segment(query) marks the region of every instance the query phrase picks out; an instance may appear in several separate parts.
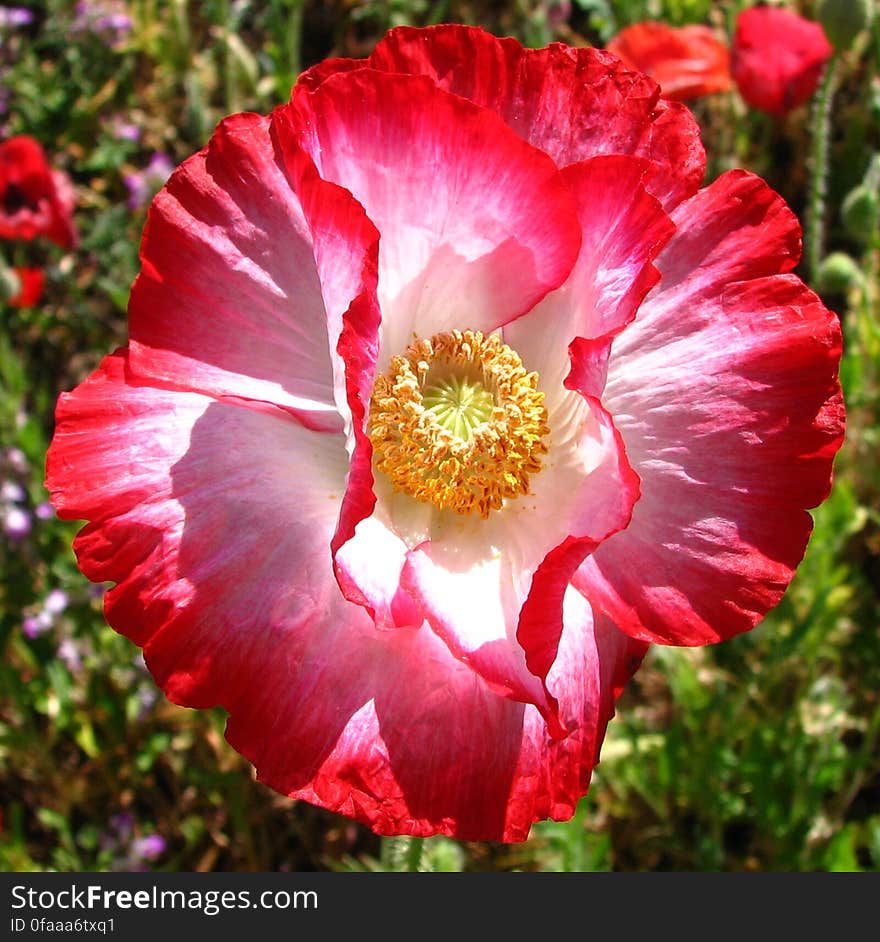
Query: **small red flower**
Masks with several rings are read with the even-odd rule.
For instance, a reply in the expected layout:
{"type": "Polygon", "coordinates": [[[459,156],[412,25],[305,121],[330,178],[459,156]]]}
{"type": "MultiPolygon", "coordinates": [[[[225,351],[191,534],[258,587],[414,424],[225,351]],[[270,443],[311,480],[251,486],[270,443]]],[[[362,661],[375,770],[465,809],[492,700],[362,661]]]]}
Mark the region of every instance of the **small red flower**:
{"type": "Polygon", "coordinates": [[[775,116],[782,116],[810,98],[817,87],[824,66],[832,54],[832,49],[820,24],[809,21],[786,9],[764,6],[745,10],[739,14],[732,50],[732,73],[742,98],[753,107],[775,116]]]}
{"type": "Polygon", "coordinates": [[[40,144],[31,137],[22,134],[0,143],[0,238],[28,240],[44,237],[64,248],[71,248],[76,244],[77,236],[72,217],[74,202],[73,188],[66,174],[50,167],[40,144]]]}
{"type": "Polygon", "coordinates": [[[15,268],[14,271],[19,280],[19,292],[9,299],[7,303],[13,306],[24,307],[32,306],[37,303],[42,295],[44,284],[44,274],[41,269],[31,268],[15,268]]]}
{"type": "Polygon", "coordinates": [[[619,57],[629,68],[648,74],[661,86],[663,96],[669,99],[685,101],[728,89],[731,84],[729,54],[726,46],[709,27],[697,25],[674,28],[663,23],[650,21],[632,25],[624,29],[607,44],[608,51],[619,57]]]}
{"type": "Polygon", "coordinates": [[[780,600],[807,545],[812,507],[824,499],[843,432],[839,321],[795,275],[801,236],[796,217],[760,178],[732,170],[701,190],[706,160],[692,114],[607,52],[562,46],[534,49],[463,26],[389,32],[367,61],[331,60],[309,71],[272,115],[240,114],[223,120],[206,147],[177,168],[150,208],[129,309],[130,342],[59,403],[46,481],[61,517],[91,521],[75,539],[79,564],[91,580],[116,582],[104,598],[108,622],[143,647],[147,665],[174,703],[228,709],[227,737],[274,789],[362,820],[378,832],[521,841],[538,818],[568,819],[586,790],[618,695],[652,642],[695,645],[748,631],[780,600]]]}

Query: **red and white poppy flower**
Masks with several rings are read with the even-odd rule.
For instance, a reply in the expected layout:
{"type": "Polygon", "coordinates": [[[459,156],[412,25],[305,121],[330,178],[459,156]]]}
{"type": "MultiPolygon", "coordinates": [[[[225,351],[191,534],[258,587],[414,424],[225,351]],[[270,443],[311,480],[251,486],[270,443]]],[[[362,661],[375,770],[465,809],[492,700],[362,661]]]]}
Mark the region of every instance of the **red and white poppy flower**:
{"type": "Polygon", "coordinates": [[[792,273],[801,243],[796,218],[760,179],[733,171],[700,191],[705,161],[696,124],[684,106],[660,100],[658,85],[601,51],[556,45],[536,51],[464,26],[392,30],[367,61],[327,61],[303,75],[289,102],[267,117],[241,113],[222,122],[206,148],[179,167],[151,206],[130,307],[130,343],[59,404],[47,486],[62,517],[89,520],[74,546],[86,576],[118,583],[105,596],[108,622],[142,646],[151,671],[173,702],[229,710],[227,737],[274,789],[354,817],[381,832],[520,841],[537,818],[568,818],[586,789],[616,697],[653,641],[697,645],[748,630],[780,599],[806,546],[811,508],[825,497],[843,425],[837,320],[792,273]]]}

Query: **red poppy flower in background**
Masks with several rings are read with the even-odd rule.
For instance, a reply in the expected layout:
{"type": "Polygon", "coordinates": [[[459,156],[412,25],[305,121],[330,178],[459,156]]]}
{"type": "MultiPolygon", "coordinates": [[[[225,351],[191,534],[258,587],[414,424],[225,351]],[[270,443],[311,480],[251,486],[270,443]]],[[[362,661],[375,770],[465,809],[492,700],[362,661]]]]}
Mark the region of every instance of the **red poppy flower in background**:
{"type": "Polygon", "coordinates": [[[816,89],[824,67],[833,51],[820,24],[809,21],[788,10],[769,6],[746,9],[739,14],[732,49],[732,74],[742,97],[751,106],[775,116],[782,116],[810,98],[816,89]]]}
{"type": "Polygon", "coordinates": [[[747,631],[780,599],[806,547],[813,507],[825,497],[843,428],[838,321],[792,272],[801,240],[796,218],[759,178],[735,170],[700,190],[705,158],[691,114],[606,52],[555,45],[536,51],[467,27],[392,30],[366,61],[330,60],[304,73],[287,104],[265,117],[244,113],[222,121],[207,147],[177,169],[150,208],[130,310],[130,342],[59,403],[46,480],[61,517],[90,520],[75,541],[80,566],[91,580],[117,582],[105,597],[108,622],[142,646],[151,672],[174,703],[228,709],[227,737],[273,789],[360,819],[378,832],[520,841],[537,818],[569,818],[587,787],[616,698],[651,643],[702,644],[747,631]]]}
{"type": "Polygon", "coordinates": [[[71,248],[77,243],[77,236],[73,221],[74,195],[71,183],[64,172],[50,168],[40,143],[31,137],[21,134],[0,143],[0,238],[30,240],[39,237],[44,237],[64,248],[71,248]]]}
{"type": "Polygon", "coordinates": [[[607,44],[607,50],[617,56],[630,68],[647,74],[659,83],[664,97],[675,100],[684,101],[726,90],[731,86],[729,53],[726,46],[708,26],[696,25],[675,28],[663,23],[650,21],[632,25],[624,29],[607,44]]]}
{"type": "Polygon", "coordinates": [[[25,307],[32,306],[38,302],[42,295],[44,286],[44,273],[41,269],[33,268],[14,268],[13,270],[19,281],[19,291],[6,302],[12,306],[25,307]]]}

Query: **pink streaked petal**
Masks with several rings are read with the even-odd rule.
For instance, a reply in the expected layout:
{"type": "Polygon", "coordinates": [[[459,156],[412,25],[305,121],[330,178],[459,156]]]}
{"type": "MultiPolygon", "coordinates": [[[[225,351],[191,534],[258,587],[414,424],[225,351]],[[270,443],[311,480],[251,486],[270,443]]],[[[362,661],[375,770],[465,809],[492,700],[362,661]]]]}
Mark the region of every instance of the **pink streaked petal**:
{"type": "MultiPolygon", "coordinates": [[[[801,231],[797,218],[781,197],[757,176],[742,170],[731,170],[671,212],[677,230],[675,236],[658,258],[657,264],[662,273],[662,281],[649,300],[652,308],[662,305],[669,309],[678,308],[678,317],[697,320],[703,317],[699,303],[702,297],[717,294],[719,285],[791,271],[798,263],[801,251],[801,231]]],[[[676,326],[677,333],[688,332],[690,328],[688,322],[676,326]]]]}
{"type": "MultiPolygon", "coordinates": [[[[123,353],[108,357],[96,373],[59,402],[56,433],[47,460],[47,485],[61,517],[92,521],[75,540],[81,568],[92,580],[120,582],[107,596],[108,619],[119,627],[112,613],[125,610],[123,630],[140,643],[160,632],[166,619],[182,615],[192,601],[193,585],[221,571],[229,581],[218,585],[214,605],[248,606],[246,586],[276,569],[276,588],[253,584],[254,596],[270,606],[273,591],[305,604],[313,578],[326,580],[331,572],[327,532],[336,522],[348,464],[343,436],[311,432],[280,409],[259,411],[197,394],[142,386],[131,374],[123,353]]],[[[217,616],[216,631],[228,632],[228,622],[217,616]]],[[[202,626],[208,638],[212,629],[207,621],[202,626]]]]}
{"type": "Polygon", "coordinates": [[[286,109],[278,108],[270,117],[270,135],[292,187],[299,194],[303,214],[312,242],[315,267],[320,282],[322,302],[326,313],[327,332],[331,353],[340,354],[340,345],[353,356],[364,357],[349,365],[341,355],[331,356],[336,406],[348,422],[351,418],[352,382],[362,391],[372,386],[372,374],[378,325],[380,317],[376,297],[379,234],[360,206],[346,190],[322,179],[311,160],[297,145],[291,134],[286,109]]]}
{"type": "Polygon", "coordinates": [[[578,251],[580,234],[567,192],[552,161],[514,135],[496,115],[440,90],[424,76],[393,76],[365,68],[326,79],[313,93],[301,88],[291,107],[297,114],[301,144],[315,162],[322,177],[350,189],[381,233],[379,256],[379,299],[382,312],[382,359],[405,350],[415,333],[422,337],[453,328],[491,330],[523,314],[567,277],[578,251]]]}
{"type": "Polygon", "coordinates": [[[636,154],[653,162],[648,189],[668,207],[695,193],[702,182],[706,160],[696,120],[684,106],[659,99],[659,86],[646,76],[627,71],[616,57],[600,50],[554,44],[544,49],[526,49],[513,39],[499,39],[479,29],[455,25],[443,25],[419,30],[403,27],[390,31],[367,60],[370,67],[390,72],[426,75],[440,87],[498,113],[520,136],[547,153],[561,167],[602,154],[636,154]]]}
{"type": "MultiPolygon", "coordinates": [[[[642,480],[642,494],[629,527],[599,547],[578,572],[573,583],[625,631],[644,640],[678,644],[702,644],[726,638],[753,627],[782,596],[805,549],[813,521],[807,511],[828,495],[833,457],[842,442],[844,413],[837,372],[842,345],[838,320],[794,275],[777,275],[717,288],[714,297],[703,284],[696,303],[682,311],[649,299],[635,322],[615,341],[604,399],[625,441],[629,457],[642,480]]],[[[729,263],[746,270],[744,258],[729,263]]]]}
{"type": "Polygon", "coordinates": [[[277,790],[354,817],[380,833],[425,836],[440,833],[468,840],[524,841],[533,822],[549,816],[566,820],[587,789],[616,694],[641,661],[646,646],[625,636],[605,619],[593,626],[588,606],[578,594],[570,591],[565,604],[566,624],[558,664],[551,679],[572,734],[560,742],[548,739],[545,722],[536,708],[494,695],[469,667],[454,659],[443,643],[427,629],[364,634],[332,621],[310,630],[303,661],[279,663],[230,719],[227,735],[231,743],[257,765],[260,779],[277,790]]]}
{"type": "Polygon", "coordinates": [[[588,790],[593,769],[598,761],[607,725],[613,715],[616,698],[641,663],[648,646],[628,637],[601,614],[592,615],[589,605],[571,588],[564,597],[564,626],[555,661],[547,679],[547,685],[558,703],[561,721],[571,733],[561,740],[548,740],[537,710],[528,707],[525,714],[523,747],[509,805],[506,840],[520,840],[526,838],[528,821],[549,817],[555,820],[566,820],[574,814],[579,799],[588,790]]]}
{"type": "MultiPolygon", "coordinates": [[[[329,337],[312,233],[271,137],[269,119],[244,113],[222,121],[207,148],[181,165],[151,206],[141,252],[143,268],[133,288],[130,306],[131,370],[143,378],[216,396],[229,395],[275,403],[292,411],[311,427],[341,429],[334,389],[331,355],[337,339],[329,337]]],[[[337,239],[339,248],[359,270],[361,246],[350,247],[342,237],[337,239]]]]}
{"type": "Polygon", "coordinates": [[[581,337],[576,337],[569,346],[570,370],[564,384],[569,388],[579,390],[583,395],[599,398],[603,393],[607,380],[608,364],[613,343],[613,336],[606,336],[594,339],[588,339],[581,337]]]}
{"type": "Polygon", "coordinates": [[[582,467],[592,466],[590,473],[580,476],[559,475],[553,483],[555,500],[551,504],[568,510],[567,536],[547,554],[533,575],[529,594],[522,606],[516,638],[525,651],[528,668],[539,677],[545,678],[556,657],[562,626],[562,602],[574,574],[585,558],[604,541],[627,526],[640,495],[640,479],[629,463],[623,441],[610,416],[597,399],[585,394],[581,408],[589,415],[593,430],[592,435],[584,435],[578,444],[600,452],[599,456],[584,460],[582,467]]]}
{"type": "MultiPolygon", "coordinates": [[[[312,90],[316,88],[328,78],[337,74],[357,70],[362,68],[369,67],[369,59],[330,58],[321,61],[300,74],[297,80],[297,87],[302,87],[312,90]]],[[[295,90],[293,96],[297,95],[295,90]]]]}
{"type": "MultiPolygon", "coordinates": [[[[426,539],[407,554],[400,581],[455,656],[469,664],[500,694],[537,705],[555,735],[562,735],[555,703],[544,684],[562,629],[562,599],[571,576],[588,552],[627,523],[638,495],[638,479],[629,466],[620,439],[609,417],[597,401],[570,392],[558,401],[548,419],[551,430],[541,472],[532,477],[530,493],[509,502],[485,520],[438,511],[426,528],[426,539]]],[[[391,511],[391,527],[410,520],[401,512],[391,511]]]]}
{"type": "Polygon", "coordinates": [[[141,388],[131,375],[126,350],[121,350],[103,360],[98,370],[75,390],[60,396],[56,412],[56,429],[47,457],[47,487],[59,516],[65,519],[105,520],[128,512],[141,503],[148,503],[157,490],[157,478],[167,478],[169,466],[186,454],[191,428],[212,401],[198,394],[141,388]],[[154,435],[157,424],[163,433],[157,440],[154,435]]]}
{"type": "Polygon", "coordinates": [[[336,549],[334,558],[338,578],[347,598],[364,606],[380,628],[401,627],[419,627],[425,618],[407,591],[401,587],[401,573],[406,561],[407,547],[403,540],[373,514],[360,520],[350,535],[336,549]]]}
{"type": "Polygon", "coordinates": [[[646,185],[649,192],[657,198],[668,212],[699,190],[706,174],[706,157],[702,142],[700,129],[691,111],[682,103],[661,98],[653,108],[651,132],[634,151],[635,156],[643,156],[651,161],[651,168],[646,185]]]}
{"type": "MultiPolygon", "coordinates": [[[[581,251],[570,276],[562,287],[551,293],[528,314],[504,328],[505,339],[521,356],[528,369],[538,370],[547,397],[561,393],[570,367],[568,346],[577,338],[604,339],[605,343],[592,346],[593,351],[607,350],[609,341],[633,319],[641,302],[661,276],[652,262],[675,231],[672,223],[656,199],[647,193],[644,184],[650,165],[643,159],[620,156],[594,158],[565,168],[561,175],[569,186],[582,229],[581,251]]],[[[595,368],[601,373],[601,362],[595,368]]]]}
{"type": "Polygon", "coordinates": [[[524,650],[517,643],[513,632],[526,591],[521,574],[508,564],[501,553],[478,561],[472,560],[466,568],[454,569],[455,561],[443,557],[441,548],[429,544],[408,552],[401,576],[401,584],[420,604],[431,627],[448,646],[454,657],[470,666],[498,696],[534,704],[543,716],[552,735],[558,737],[565,733],[558,720],[556,702],[548,693],[542,681],[528,669],[524,650]]]}
{"type": "Polygon", "coordinates": [[[286,658],[257,685],[228,721],[227,736],[232,745],[258,767],[258,777],[276,790],[358,819],[379,833],[424,836],[441,833],[475,839],[500,839],[504,836],[507,805],[522,740],[523,705],[495,696],[470,669],[454,660],[440,640],[426,629],[379,632],[363,630],[368,617],[360,607],[349,605],[349,623],[329,612],[330,618],[301,626],[298,632],[299,659],[286,658]]]}
{"type": "MultiPolygon", "coordinates": [[[[303,210],[312,235],[330,339],[337,338],[333,360],[333,380],[337,407],[345,419],[350,465],[339,521],[331,543],[337,580],[347,597],[376,611],[354,582],[348,568],[337,560],[338,552],[353,535],[358,523],[371,515],[374,505],[371,445],[366,433],[366,416],[378,358],[380,315],[377,297],[379,232],[347,190],[320,178],[313,163],[294,142],[289,109],[279,108],[272,114],[272,133],[297,191],[303,194],[303,210]]],[[[372,560],[380,579],[389,567],[376,565],[372,560]]]]}

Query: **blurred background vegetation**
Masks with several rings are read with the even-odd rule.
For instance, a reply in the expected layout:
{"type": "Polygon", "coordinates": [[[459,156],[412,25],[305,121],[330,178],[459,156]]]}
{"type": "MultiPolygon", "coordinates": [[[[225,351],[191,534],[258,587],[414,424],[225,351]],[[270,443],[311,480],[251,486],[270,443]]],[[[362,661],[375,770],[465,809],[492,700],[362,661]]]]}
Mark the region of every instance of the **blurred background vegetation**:
{"type": "MultiPolygon", "coordinates": [[[[29,16],[0,16],[0,137],[32,134],[74,182],[81,243],[73,252],[35,243],[15,246],[10,262],[46,268],[45,296],[35,308],[0,307],[0,510],[19,524],[0,533],[0,870],[372,870],[410,868],[449,870],[880,870],[880,593],[880,534],[878,448],[880,326],[877,186],[880,169],[880,20],[839,53],[830,108],[827,193],[814,209],[823,234],[823,266],[812,282],[844,322],[848,434],[830,499],[815,513],[816,529],[806,558],[782,604],[753,632],[713,648],[683,650],[655,647],[620,701],[591,790],[571,822],[536,824],[529,841],[518,845],[382,840],[347,819],[281,797],[254,781],[250,766],[224,743],[222,714],[175,708],[157,691],[135,646],[109,629],[101,616],[101,591],[78,574],[70,547],[78,526],[55,519],[41,482],[57,393],[71,388],[126,338],[125,310],[147,203],[173,166],[203,145],[221,116],[239,110],[267,111],[285,99],[300,70],[330,55],[363,56],[391,25],[465,21],[536,46],[555,40],[602,46],[629,22],[707,23],[729,38],[742,3],[698,0],[469,0],[269,0],[22,3],[29,16]]],[[[693,102],[709,155],[708,180],[734,165],[760,172],[804,218],[812,186],[815,110],[807,104],[776,120],[748,108],[734,89],[693,102]]],[[[786,5],[811,17],[811,3],[786,5]]]]}

